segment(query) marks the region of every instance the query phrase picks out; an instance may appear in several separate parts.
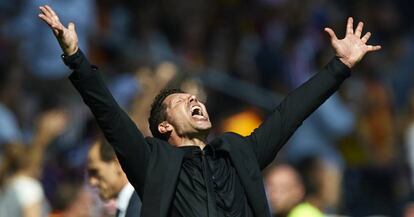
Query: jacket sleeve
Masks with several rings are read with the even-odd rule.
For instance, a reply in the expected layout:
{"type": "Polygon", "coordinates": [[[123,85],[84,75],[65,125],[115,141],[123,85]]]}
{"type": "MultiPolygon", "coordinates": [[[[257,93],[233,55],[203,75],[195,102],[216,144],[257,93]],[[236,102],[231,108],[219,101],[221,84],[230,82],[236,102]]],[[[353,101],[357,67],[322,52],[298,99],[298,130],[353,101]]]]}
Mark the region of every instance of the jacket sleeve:
{"type": "MultiPolygon", "coordinates": [[[[78,52],[68,57],[62,56],[65,64],[71,68],[74,72],[68,77],[81,96],[86,105],[89,107],[108,142],[113,146],[121,165],[131,183],[133,183],[135,188],[139,187],[143,189],[145,176],[150,149],[149,145],[144,138],[142,134],[138,129],[135,124],[119,106],[107,88],[101,76],[96,67],[90,65],[88,61],[79,49],[78,52]]],[[[142,193],[142,189],[136,189],[138,192],[142,193]]]]}
{"type": "Polygon", "coordinates": [[[289,93],[286,97],[276,108],[266,120],[246,138],[252,144],[259,164],[262,169],[272,162],[278,152],[304,120],[335,92],[346,78],[350,76],[350,69],[337,58],[334,58],[319,72],[299,87],[289,93]]]}

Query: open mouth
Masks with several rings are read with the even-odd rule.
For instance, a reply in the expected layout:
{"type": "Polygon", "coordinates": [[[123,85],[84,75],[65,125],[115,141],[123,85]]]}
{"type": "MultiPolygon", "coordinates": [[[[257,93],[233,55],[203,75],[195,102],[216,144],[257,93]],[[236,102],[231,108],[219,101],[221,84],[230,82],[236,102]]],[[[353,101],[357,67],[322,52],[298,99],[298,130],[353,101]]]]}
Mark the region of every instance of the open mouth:
{"type": "Polygon", "coordinates": [[[191,109],[191,115],[193,118],[200,119],[206,119],[206,117],[204,117],[202,110],[200,106],[193,106],[191,109]]]}

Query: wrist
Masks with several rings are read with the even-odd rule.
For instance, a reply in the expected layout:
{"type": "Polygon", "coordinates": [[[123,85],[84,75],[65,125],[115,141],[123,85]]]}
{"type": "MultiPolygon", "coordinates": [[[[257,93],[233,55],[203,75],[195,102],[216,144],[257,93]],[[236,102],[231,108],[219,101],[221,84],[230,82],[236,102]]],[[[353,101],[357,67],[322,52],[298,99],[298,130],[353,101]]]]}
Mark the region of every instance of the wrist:
{"type": "Polygon", "coordinates": [[[78,51],[78,46],[73,46],[75,47],[64,49],[63,51],[65,55],[66,56],[70,56],[74,54],[78,51]]]}
{"type": "Polygon", "coordinates": [[[342,57],[338,57],[341,62],[351,69],[355,65],[355,61],[350,61],[349,59],[342,57]]]}

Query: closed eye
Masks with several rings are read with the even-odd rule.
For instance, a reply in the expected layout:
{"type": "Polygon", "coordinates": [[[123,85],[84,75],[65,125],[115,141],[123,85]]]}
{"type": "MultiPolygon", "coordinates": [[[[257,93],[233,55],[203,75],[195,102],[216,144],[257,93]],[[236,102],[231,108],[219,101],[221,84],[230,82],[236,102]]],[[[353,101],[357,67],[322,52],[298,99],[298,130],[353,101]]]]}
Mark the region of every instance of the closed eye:
{"type": "Polygon", "coordinates": [[[98,170],[96,169],[88,169],[88,175],[91,177],[96,177],[98,174],[98,170]]]}
{"type": "Polygon", "coordinates": [[[174,104],[176,105],[182,103],[184,101],[182,99],[178,99],[174,104]]]}

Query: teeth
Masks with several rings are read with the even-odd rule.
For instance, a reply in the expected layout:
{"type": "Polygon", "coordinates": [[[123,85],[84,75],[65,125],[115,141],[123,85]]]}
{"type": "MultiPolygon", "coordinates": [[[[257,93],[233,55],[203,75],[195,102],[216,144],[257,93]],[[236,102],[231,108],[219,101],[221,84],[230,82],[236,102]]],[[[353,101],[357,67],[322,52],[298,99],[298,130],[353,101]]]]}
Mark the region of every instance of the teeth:
{"type": "Polygon", "coordinates": [[[191,114],[194,115],[202,115],[202,112],[201,107],[197,106],[195,106],[191,108],[191,114]]]}
{"type": "Polygon", "coordinates": [[[193,112],[197,109],[201,110],[202,109],[198,106],[195,106],[191,108],[191,112],[193,112]]]}

